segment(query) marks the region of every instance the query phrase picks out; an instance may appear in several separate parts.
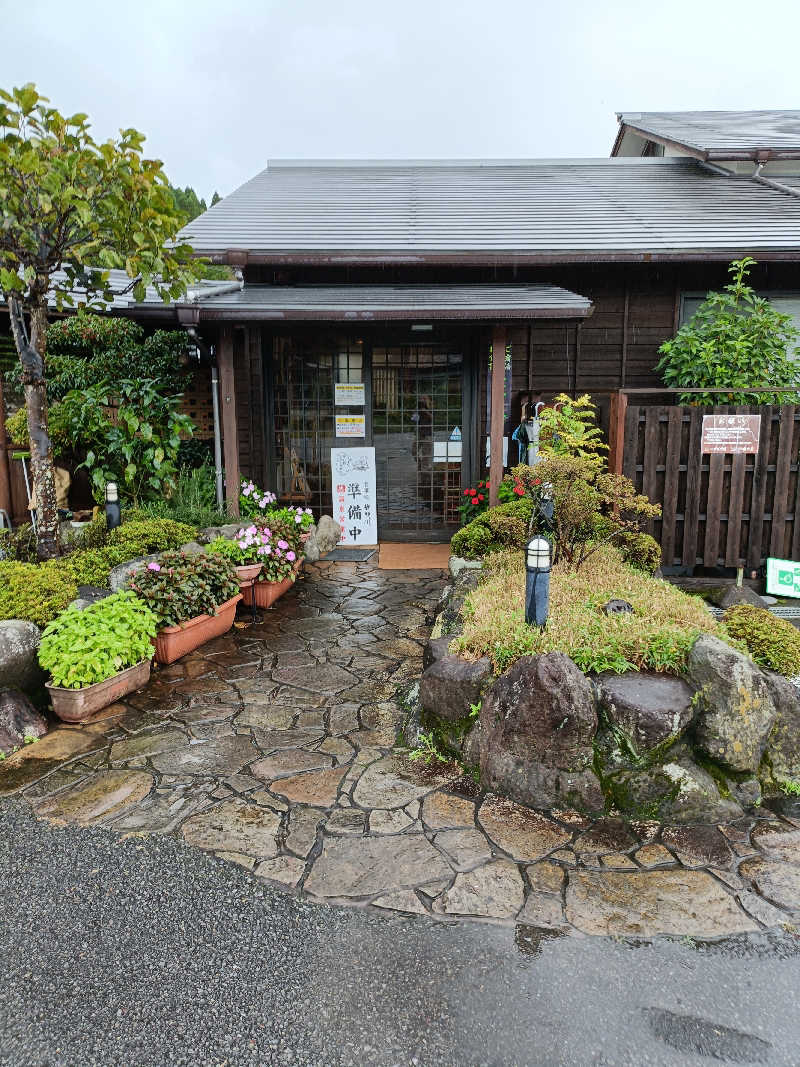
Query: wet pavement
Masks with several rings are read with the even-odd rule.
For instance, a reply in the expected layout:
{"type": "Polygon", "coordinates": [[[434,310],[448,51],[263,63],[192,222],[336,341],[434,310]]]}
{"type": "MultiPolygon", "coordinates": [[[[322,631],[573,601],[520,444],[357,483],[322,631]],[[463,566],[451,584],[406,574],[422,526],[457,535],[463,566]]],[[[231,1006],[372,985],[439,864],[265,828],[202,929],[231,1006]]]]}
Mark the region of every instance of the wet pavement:
{"type": "Polygon", "coordinates": [[[378,912],[481,920],[553,933],[719,937],[791,928],[800,907],[800,820],[764,813],[728,826],[668,828],[655,823],[590,820],[575,812],[536,813],[483,791],[452,765],[426,767],[393,751],[403,712],[396,693],[420,675],[423,649],[446,578],[442,571],[381,571],[373,564],[322,564],[306,567],[303,577],[257,626],[238,628],[156,674],[146,690],[106,710],[89,726],[59,728],[0,765],[0,794],[20,795],[36,815],[55,822],[105,826],[125,837],[170,836],[245,869],[248,877],[305,898],[356,905],[378,912]]]}
{"type": "Polygon", "coordinates": [[[125,839],[103,827],[54,826],[34,819],[27,804],[11,800],[0,807],[0,1063],[5,1067],[207,1067],[258,1065],[419,1065],[423,1067],[500,1067],[504,1065],[613,1065],[617,1067],[700,1067],[716,1063],[794,1065],[798,1059],[797,989],[800,985],[800,946],[794,933],[742,935],[713,945],[684,938],[638,942],[617,938],[552,936],[530,928],[457,922],[325,906],[298,899],[168,834],[125,839]]]}

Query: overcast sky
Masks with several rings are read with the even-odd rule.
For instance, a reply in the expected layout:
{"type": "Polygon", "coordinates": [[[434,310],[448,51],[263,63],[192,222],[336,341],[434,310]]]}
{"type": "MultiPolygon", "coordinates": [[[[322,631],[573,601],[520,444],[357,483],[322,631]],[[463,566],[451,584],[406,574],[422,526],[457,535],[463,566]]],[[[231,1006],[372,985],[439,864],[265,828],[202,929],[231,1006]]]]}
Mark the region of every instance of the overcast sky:
{"type": "Polygon", "coordinates": [[[121,126],[134,126],[147,134],[147,153],[162,158],[172,183],[195,186],[200,196],[229,192],[274,158],[556,157],[608,155],[616,132],[616,110],[800,108],[797,71],[800,5],[797,0],[500,0],[163,0],[112,3],[89,0],[0,0],[4,41],[0,53],[0,86],[34,82],[63,113],[88,112],[97,137],[109,137],[121,126]]]}

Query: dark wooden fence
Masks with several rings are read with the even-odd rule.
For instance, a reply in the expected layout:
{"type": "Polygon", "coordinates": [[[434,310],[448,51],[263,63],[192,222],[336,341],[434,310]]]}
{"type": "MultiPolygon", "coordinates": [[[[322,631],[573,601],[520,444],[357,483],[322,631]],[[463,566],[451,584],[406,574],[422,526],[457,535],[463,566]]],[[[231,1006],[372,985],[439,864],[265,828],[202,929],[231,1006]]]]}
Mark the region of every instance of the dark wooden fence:
{"type": "Polygon", "coordinates": [[[652,522],[649,531],[661,543],[664,566],[692,568],[698,565],[736,567],[755,570],[769,557],[800,559],[800,479],[798,475],[798,454],[800,450],[800,406],[688,407],[628,402],[628,396],[612,397],[610,417],[610,468],[619,470],[633,481],[637,489],[662,506],[662,517],[652,522]],[[701,455],[702,415],[715,413],[761,414],[760,442],[756,455],[701,455]]]}

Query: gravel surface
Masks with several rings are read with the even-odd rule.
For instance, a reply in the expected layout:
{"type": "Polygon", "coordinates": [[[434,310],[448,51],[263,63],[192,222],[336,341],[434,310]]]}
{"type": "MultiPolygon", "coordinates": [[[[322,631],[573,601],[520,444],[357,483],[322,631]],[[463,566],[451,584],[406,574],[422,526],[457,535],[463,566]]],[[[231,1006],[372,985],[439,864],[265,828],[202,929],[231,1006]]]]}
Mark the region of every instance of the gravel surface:
{"type": "Polygon", "coordinates": [[[0,1065],[131,1065],[368,1064],[471,1065],[532,1064],[679,1065],[717,1062],[797,1064],[796,990],[800,984],[800,955],[794,934],[753,937],[713,946],[663,941],[640,945],[597,938],[540,939],[533,930],[512,930],[480,923],[440,923],[421,917],[400,918],[310,904],[272,890],[240,869],[166,837],[120,839],[103,829],[56,828],[34,820],[24,804],[9,802],[0,807],[0,1065]]]}

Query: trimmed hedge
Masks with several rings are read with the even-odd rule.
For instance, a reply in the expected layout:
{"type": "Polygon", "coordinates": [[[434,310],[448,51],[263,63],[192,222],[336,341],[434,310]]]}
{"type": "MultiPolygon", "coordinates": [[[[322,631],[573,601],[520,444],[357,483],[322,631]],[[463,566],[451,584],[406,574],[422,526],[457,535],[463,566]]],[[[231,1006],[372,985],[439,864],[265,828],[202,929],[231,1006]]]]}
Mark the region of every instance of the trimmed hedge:
{"type": "Polygon", "coordinates": [[[744,643],[753,660],[760,665],[788,677],[800,676],[800,631],[789,622],[774,615],[769,611],[750,604],[739,604],[729,609],[722,618],[728,634],[744,643]]]}
{"type": "Polygon", "coordinates": [[[20,619],[32,622],[41,627],[45,626],[77,596],[77,584],[71,576],[59,568],[60,561],[38,565],[3,560],[0,564],[0,619],[20,619]]]}

